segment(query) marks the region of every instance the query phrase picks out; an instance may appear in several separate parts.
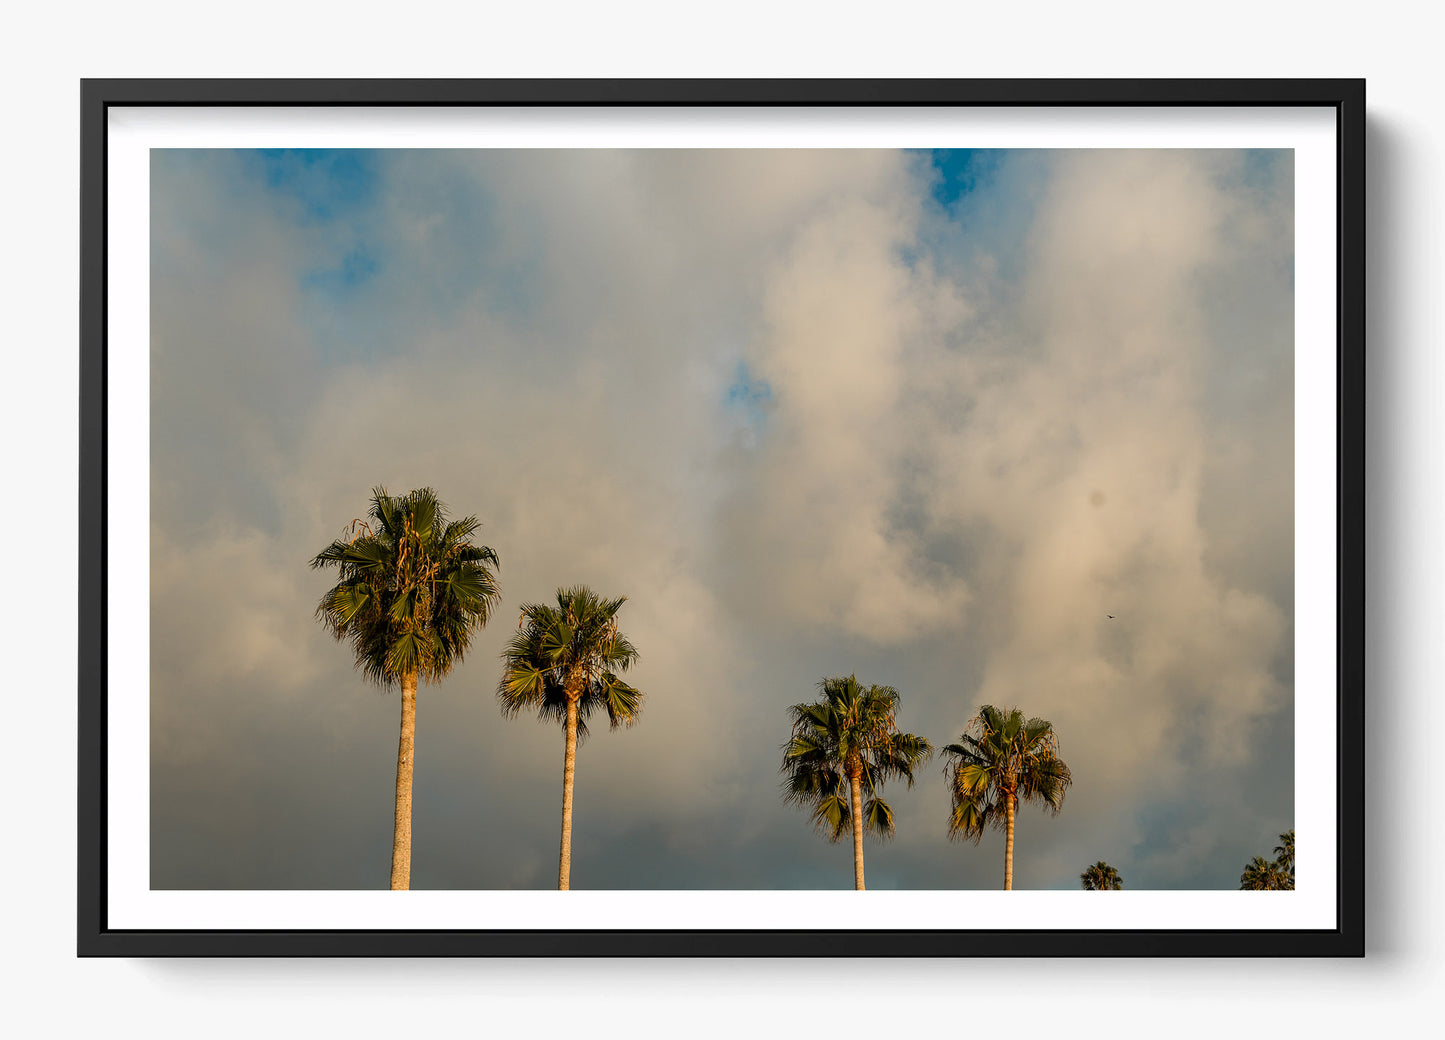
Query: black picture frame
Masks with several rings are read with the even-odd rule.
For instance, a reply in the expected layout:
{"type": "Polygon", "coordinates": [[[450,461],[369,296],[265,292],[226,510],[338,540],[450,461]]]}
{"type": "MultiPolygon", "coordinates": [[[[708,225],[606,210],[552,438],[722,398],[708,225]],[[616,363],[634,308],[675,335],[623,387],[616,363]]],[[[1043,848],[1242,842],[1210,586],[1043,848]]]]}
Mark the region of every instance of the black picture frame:
{"type": "Polygon", "coordinates": [[[81,83],[81,208],[78,745],[78,953],[82,956],[741,956],[810,957],[851,955],[859,949],[854,931],[432,930],[128,930],[109,927],[107,915],[107,116],[114,107],[677,106],[769,107],[980,106],[1247,108],[1263,106],[1333,108],[1336,122],[1337,648],[1336,926],[1331,929],[1285,930],[869,930],[869,956],[1034,956],[1046,931],[1050,955],[1064,956],[1363,956],[1364,942],[1364,378],[1365,82],[1357,79],[1267,80],[92,80],[81,83]]]}

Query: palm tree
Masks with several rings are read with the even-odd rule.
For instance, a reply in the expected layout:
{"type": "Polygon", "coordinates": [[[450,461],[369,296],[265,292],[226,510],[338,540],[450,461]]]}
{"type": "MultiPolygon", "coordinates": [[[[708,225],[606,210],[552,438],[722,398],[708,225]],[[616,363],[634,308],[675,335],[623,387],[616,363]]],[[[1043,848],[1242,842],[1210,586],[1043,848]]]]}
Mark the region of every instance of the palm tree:
{"type": "Polygon", "coordinates": [[[1122,880],[1116,869],[1103,861],[1098,861],[1081,873],[1080,878],[1084,891],[1115,891],[1123,889],[1122,880]]]}
{"type": "Polygon", "coordinates": [[[504,715],[512,719],[525,707],[536,707],[540,718],[561,720],[565,733],[562,820],[559,859],[558,889],[569,890],[575,760],[578,743],[587,733],[586,720],[595,709],[606,709],[611,729],[637,722],[645,695],[617,677],[636,663],[640,654],[618,628],[616,614],[627,598],[603,599],[586,587],[558,588],[555,604],[523,604],[518,634],[514,635],[503,651],[504,671],[497,690],[504,715]]]}
{"type": "Polygon", "coordinates": [[[1004,890],[1012,890],[1015,819],[1020,799],[1041,802],[1056,816],[1072,781],[1070,771],[1059,755],[1059,744],[1050,722],[1037,718],[1026,718],[1018,708],[1004,710],[985,704],[965,729],[958,744],[947,745],[943,750],[954,758],[946,765],[952,797],[949,838],[979,841],[986,826],[1006,829],[1004,890]]]}
{"type": "Polygon", "coordinates": [[[349,641],[362,674],[383,687],[401,686],[402,710],[395,794],[391,889],[409,889],[416,702],[418,680],[436,684],[463,659],[475,631],[485,625],[499,596],[494,571],[500,564],[493,549],[469,541],[481,525],[474,515],[451,522],[432,488],[423,488],[395,497],[379,487],[373,489],[368,520],[353,520],[346,537],[333,541],[311,560],[312,568],[338,567],[339,579],[321,598],[315,614],[338,641],[349,641]]]}
{"type": "Polygon", "coordinates": [[[793,725],[791,738],[782,746],[785,801],[810,806],[814,822],[833,843],[852,830],[856,891],[865,889],[862,843],[864,828],[885,840],[894,834],[894,811],[878,794],[887,779],[902,776],[912,788],[914,768],[928,759],[934,750],[925,738],[897,731],[896,720],[900,694],[888,686],[863,686],[853,675],[820,680],[821,700],[796,704],[787,709],[793,725]],[[865,788],[869,796],[865,803],[861,795],[865,788]]]}
{"type": "Polygon", "coordinates": [[[1295,861],[1294,844],[1294,829],[1290,830],[1280,835],[1281,844],[1273,848],[1276,855],[1276,863],[1282,871],[1289,876],[1292,888],[1295,861]]]}
{"type": "Polygon", "coordinates": [[[1294,890],[1294,832],[1292,828],[1279,836],[1281,844],[1275,847],[1276,859],[1270,861],[1261,856],[1254,856],[1240,877],[1240,890],[1289,891],[1294,890]]]}
{"type": "Polygon", "coordinates": [[[1293,889],[1292,881],[1280,869],[1278,863],[1269,861],[1260,856],[1255,856],[1246,867],[1240,878],[1240,890],[1273,891],[1293,889]]]}

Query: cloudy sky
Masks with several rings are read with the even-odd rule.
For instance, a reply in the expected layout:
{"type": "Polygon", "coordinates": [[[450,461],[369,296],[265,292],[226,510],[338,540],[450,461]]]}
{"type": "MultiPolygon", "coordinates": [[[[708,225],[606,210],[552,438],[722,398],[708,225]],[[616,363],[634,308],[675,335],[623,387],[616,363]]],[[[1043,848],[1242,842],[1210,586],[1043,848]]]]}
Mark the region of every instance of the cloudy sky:
{"type": "MultiPolygon", "coordinates": [[[[820,677],[851,673],[902,692],[901,726],[938,744],[954,741],[982,702],[1016,706],[1054,721],[1075,782],[1057,819],[1026,805],[1018,827],[1015,886],[1076,889],[1082,868],[1107,859],[1131,888],[1236,889],[1242,865],[1293,825],[1293,166],[1291,152],[521,151],[241,152],[151,152],[151,867],[153,888],[386,888],[400,699],[365,682],[311,615],[329,579],[307,561],[366,508],[371,487],[431,487],[499,553],[503,604],[461,668],[419,695],[412,874],[413,888],[555,887],[563,738],[557,725],[502,718],[493,693],[519,605],[578,582],[629,599],[619,618],[643,657],[632,679],[649,697],[635,729],[595,732],[578,753],[573,888],[849,888],[852,848],[828,843],[778,794],[787,705],[813,697],[820,677]]],[[[866,848],[870,888],[1000,888],[1004,841],[949,843],[943,763],[935,758],[912,788],[890,786],[898,836],[866,848]]]]}

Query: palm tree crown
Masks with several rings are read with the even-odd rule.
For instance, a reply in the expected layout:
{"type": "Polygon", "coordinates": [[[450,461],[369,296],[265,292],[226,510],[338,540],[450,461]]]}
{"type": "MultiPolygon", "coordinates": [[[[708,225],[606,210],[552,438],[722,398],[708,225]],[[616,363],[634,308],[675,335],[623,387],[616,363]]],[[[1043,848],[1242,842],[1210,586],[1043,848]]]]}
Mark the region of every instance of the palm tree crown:
{"type": "Polygon", "coordinates": [[[1293,888],[1292,881],[1280,868],[1277,862],[1270,861],[1261,856],[1254,856],[1240,877],[1240,890],[1269,891],[1289,890],[1293,888]]]}
{"type": "Polygon", "coordinates": [[[1087,891],[1115,891],[1123,889],[1122,880],[1116,869],[1101,860],[1087,868],[1080,876],[1083,889],[1087,891]]]}
{"type": "Polygon", "coordinates": [[[823,696],[816,702],[794,704],[787,710],[793,726],[790,739],[783,745],[784,796],[788,802],[811,807],[813,821],[832,843],[852,831],[855,841],[855,885],[863,888],[861,838],[864,831],[886,840],[895,833],[893,808],[878,795],[887,780],[901,776],[912,787],[914,769],[932,755],[932,747],[926,739],[896,730],[900,694],[893,687],[860,684],[854,675],[823,679],[818,685],[823,696]]]}
{"type": "Polygon", "coordinates": [[[946,766],[953,800],[948,832],[951,839],[979,840],[988,826],[1006,830],[1005,889],[1011,889],[1015,815],[1020,801],[1039,801],[1056,816],[1072,781],[1070,771],[1059,755],[1058,740],[1050,722],[1039,718],[1026,718],[1017,707],[1005,710],[986,704],[964,730],[959,743],[947,745],[943,750],[953,758],[946,766]]]}
{"type": "Polygon", "coordinates": [[[634,665],[640,656],[631,642],[619,632],[616,614],[627,598],[603,599],[586,587],[558,588],[555,604],[523,604],[519,629],[503,650],[504,670],[497,692],[504,715],[512,719],[524,708],[536,708],[540,718],[566,722],[568,701],[577,703],[579,737],[587,734],[586,719],[595,710],[606,710],[611,728],[636,723],[645,696],[618,676],[634,665]]]}
{"type": "Polygon", "coordinates": [[[469,539],[481,526],[475,515],[448,522],[444,506],[430,487],[394,497],[375,487],[367,521],[353,521],[350,537],[335,540],[311,561],[312,568],[338,567],[338,582],[322,596],[315,615],[337,639],[350,642],[358,666],[370,680],[391,687],[410,672],[429,682],[440,681],[465,655],[475,631],[487,622],[499,595],[493,570],[499,562],[492,548],[472,544],[469,539]]]}
{"type": "Polygon", "coordinates": [[[1294,829],[1279,835],[1281,844],[1275,847],[1276,858],[1272,861],[1260,856],[1254,856],[1240,876],[1240,889],[1260,891],[1294,891],[1294,829]]]}

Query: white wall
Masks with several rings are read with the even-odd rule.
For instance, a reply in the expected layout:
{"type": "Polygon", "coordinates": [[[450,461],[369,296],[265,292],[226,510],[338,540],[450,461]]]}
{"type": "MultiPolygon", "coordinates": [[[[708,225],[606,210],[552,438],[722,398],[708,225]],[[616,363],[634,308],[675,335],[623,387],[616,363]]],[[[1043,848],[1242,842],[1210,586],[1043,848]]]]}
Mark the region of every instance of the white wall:
{"type": "Polygon", "coordinates": [[[751,0],[692,15],[679,3],[600,3],[569,17],[555,5],[324,4],[305,11],[297,2],[18,6],[5,14],[3,213],[4,478],[12,499],[38,501],[28,525],[12,514],[4,528],[4,611],[10,812],[3,849],[9,891],[0,920],[7,1027],[19,1020],[17,1035],[58,1035],[125,1022],[162,1037],[499,1030],[719,1034],[742,1019],[782,1031],[820,1005],[805,994],[841,981],[854,1004],[821,1025],[822,1030],[895,1029],[954,1036],[1040,1018],[1068,1036],[1211,1035],[1284,1029],[1325,1037],[1423,1016],[1441,973],[1441,841],[1429,765],[1440,725],[1442,511],[1441,186],[1445,184],[1435,35],[1414,3],[1202,4],[1035,2],[970,10],[961,4],[795,4],[787,15],[751,0]],[[843,962],[819,966],[787,962],[81,962],[74,958],[74,638],[78,97],[80,76],[1368,76],[1370,83],[1370,379],[1369,952],[1365,962],[843,962]]]}

